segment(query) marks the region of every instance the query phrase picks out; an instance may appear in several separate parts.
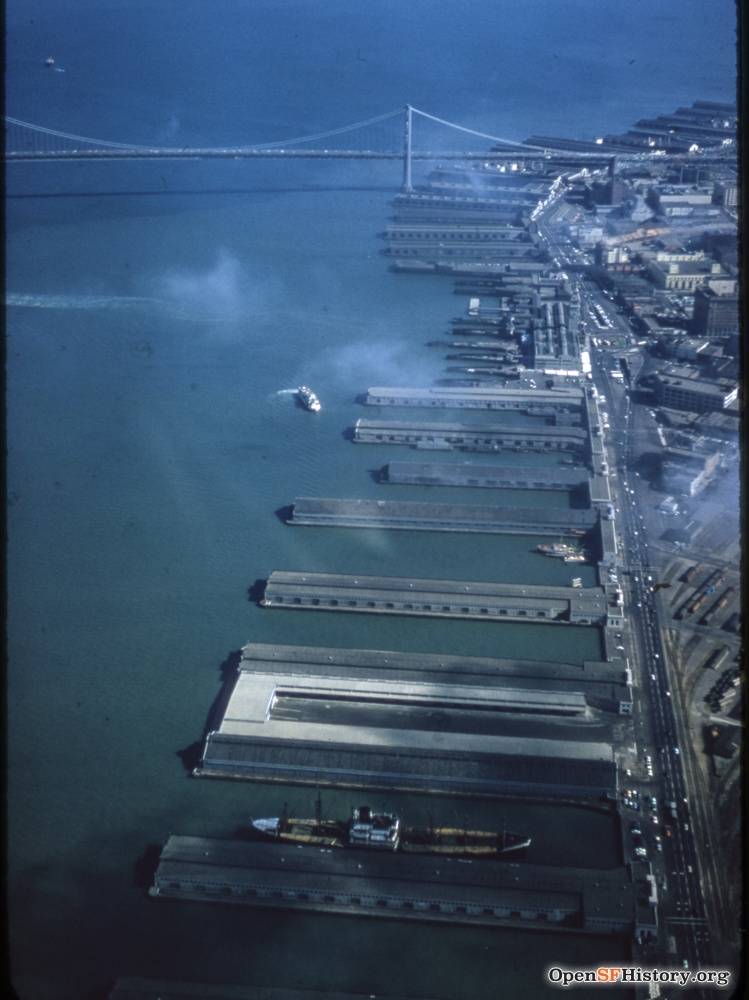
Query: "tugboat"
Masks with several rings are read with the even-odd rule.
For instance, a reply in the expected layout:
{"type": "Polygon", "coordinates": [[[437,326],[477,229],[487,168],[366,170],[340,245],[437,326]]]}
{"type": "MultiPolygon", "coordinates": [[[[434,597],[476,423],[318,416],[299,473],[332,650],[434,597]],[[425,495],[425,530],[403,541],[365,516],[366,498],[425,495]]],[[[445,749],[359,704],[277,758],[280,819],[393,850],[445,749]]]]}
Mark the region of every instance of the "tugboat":
{"type": "Polygon", "coordinates": [[[555,542],[548,544],[542,543],[537,546],[537,551],[547,556],[564,559],[566,561],[582,561],[576,557],[582,556],[583,561],[584,556],[578,548],[567,543],[561,542],[555,542]]]}
{"type": "Polygon", "coordinates": [[[319,412],[321,409],[321,403],[318,397],[309,387],[303,385],[298,387],[297,392],[298,397],[305,408],[313,412],[319,412]]]}
{"type": "Polygon", "coordinates": [[[351,820],[347,822],[334,819],[297,819],[282,817],[255,820],[251,822],[252,831],[264,837],[295,843],[326,847],[348,847],[416,853],[436,854],[458,857],[495,857],[527,849],[531,843],[531,837],[505,831],[486,831],[447,827],[403,828],[399,816],[388,813],[377,813],[366,804],[353,810],[351,820]]]}

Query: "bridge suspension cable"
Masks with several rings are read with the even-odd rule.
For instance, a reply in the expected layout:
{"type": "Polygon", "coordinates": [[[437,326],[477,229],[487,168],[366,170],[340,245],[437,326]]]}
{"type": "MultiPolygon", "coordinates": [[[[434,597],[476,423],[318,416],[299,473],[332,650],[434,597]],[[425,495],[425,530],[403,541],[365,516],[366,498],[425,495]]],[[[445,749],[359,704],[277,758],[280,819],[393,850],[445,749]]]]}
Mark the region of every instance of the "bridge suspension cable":
{"type": "Polygon", "coordinates": [[[242,147],[246,149],[261,148],[265,149],[282,147],[292,144],[322,139],[342,134],[396,117],[401,117],[403,113],[402,108],[393,111],[345,126],[310,135],[271,142],[247,145],[242,147]]]}
{"type": "Polygon", "coordinates": [[[504,144],[523,148],[527,149],[531,148],[538,149],[542,147],[530,147],[523,143],[516,141],[504,139],[463,126],[451,122],[428,113],[412,106],[413,112],[425,118],[459,131],[504,144]]]}
{"type": "Polygon", "coordinates": [[[134,149],[142,149],[157,148],[147,146],[103,140],[72,134],[16,119],[8,116],[4,116],[5,124],[20,127],[36,132],[72,141],[87,143],[93,145],[111,148],[134,149]]]}
{"type": "MultiPolygon", "coordinates": [[[[319,140],[343,134],[397,117],[402,116],[402,108],[344,126],[308,135],[269,142],[248,144],[236,148],[247,149],[270,149],[319,140]]],[[[156,150],[161,147],[152,145],[118,142],[86,137],[49,128],[4,115],[5,124],[27,129],[34,132],[67,140],[101,147],[138,150],[156,150]]]]}
{"type": "MultiPolygon", "coordinates": [[[[413,112],[425,118],[459,131],[490,140],[497,143],[524,151],[538,151],[548,153],[553,151],[553,147],[544,147],[514,140],[510,140],[495,136],[463,126],[456,124],[423,111],[412,106],[413,112]]],[[[584,151],[576,154],[582,156],[588,155],[584,151]]],[[[594,153],[593,155],[599,157],[603,154],[594,153]]]]}

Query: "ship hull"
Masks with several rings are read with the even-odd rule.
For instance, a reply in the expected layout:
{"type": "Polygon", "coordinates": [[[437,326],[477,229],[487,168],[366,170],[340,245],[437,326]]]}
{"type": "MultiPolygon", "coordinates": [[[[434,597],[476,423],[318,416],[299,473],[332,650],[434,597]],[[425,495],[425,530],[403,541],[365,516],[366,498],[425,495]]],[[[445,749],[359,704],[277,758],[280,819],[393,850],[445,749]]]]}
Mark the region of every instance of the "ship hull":
{"type": "Polygon", "coordinates": [[[395,849],[392,843],[381,842],[353,842],[349,840],[347,824],[336,820],[288,819],[280,821],[274,826],[268,821],[260,820],[252,824],[253,832],[264,839],[329,848],[345,848],[375,850],[395,850],[408,854],[431,854],[443,856],[474,858],[488,858],[520,853],[530,847],[531,839],[515,833],[444,828],[426,829],[408,828],[403,831],[395,849]]]}

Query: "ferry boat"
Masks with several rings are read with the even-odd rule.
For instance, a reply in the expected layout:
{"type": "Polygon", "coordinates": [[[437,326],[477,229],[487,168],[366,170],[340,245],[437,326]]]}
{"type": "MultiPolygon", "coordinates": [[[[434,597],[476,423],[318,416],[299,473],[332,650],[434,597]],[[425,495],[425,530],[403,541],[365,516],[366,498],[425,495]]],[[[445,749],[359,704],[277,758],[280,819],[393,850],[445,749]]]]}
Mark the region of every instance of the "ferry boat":
{"type": "Polygon", "coordinates": [[[282,817],[257,819],[250,822],[253,832],[264,837],[295,843],[331,848],[336,847],[347,847],[464,857],[495,857],[527,849],[531,843],[531,837],[506,831],[485,831],[449,827],[403,828],[399,817],[389,813],[378,813],[364,805],[353,810],[352,817],[348,822],[335,819],[299,819],[282,817]]]}
{"type": "Polygon", "coordinates": [[[321,403],[317,395],[308,387],[304,385],[298,387],[297,392],[298,397],[306,409],[315,412],[319,412],[321,409],[321,403]]]}

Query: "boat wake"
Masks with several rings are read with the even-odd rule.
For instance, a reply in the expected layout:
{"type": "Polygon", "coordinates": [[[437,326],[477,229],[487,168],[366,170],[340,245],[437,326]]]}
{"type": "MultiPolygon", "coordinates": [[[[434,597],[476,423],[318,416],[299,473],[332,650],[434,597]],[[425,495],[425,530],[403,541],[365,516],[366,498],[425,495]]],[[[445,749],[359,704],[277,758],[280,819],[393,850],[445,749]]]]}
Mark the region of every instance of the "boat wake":
{"type": "Polygon", "coordinates": [[[289,389],[281,389],[276,391],[275,395],[278,396],[285,395],[289,395],[289,394],[293,395],[297,393],[297,388],[291,388],[289,389]]]}
{"type": "MultiPolygon", "coordinates": [[[[236,324],[237,316],[216,315],[161,298],[132,296],[115,296],[32,294],[7,292],[5,298],[6,307],[37,309],[91,311],[96,310],[137,311],[154,310],[170,318],[195,323],[212,323],[236,324]]],[[[254,319],[263,319],[265,315],[261,314],[254,319]]]]}
{"type": "Polygon", "coordinates": [[[158,299],[143,297],[67,295],[25,294],[8,292],[5,298],[5,305],[26,308],[69,310],[120,309],[134,309],[157,305],[162,306],[163,302],[158,299]]]}

